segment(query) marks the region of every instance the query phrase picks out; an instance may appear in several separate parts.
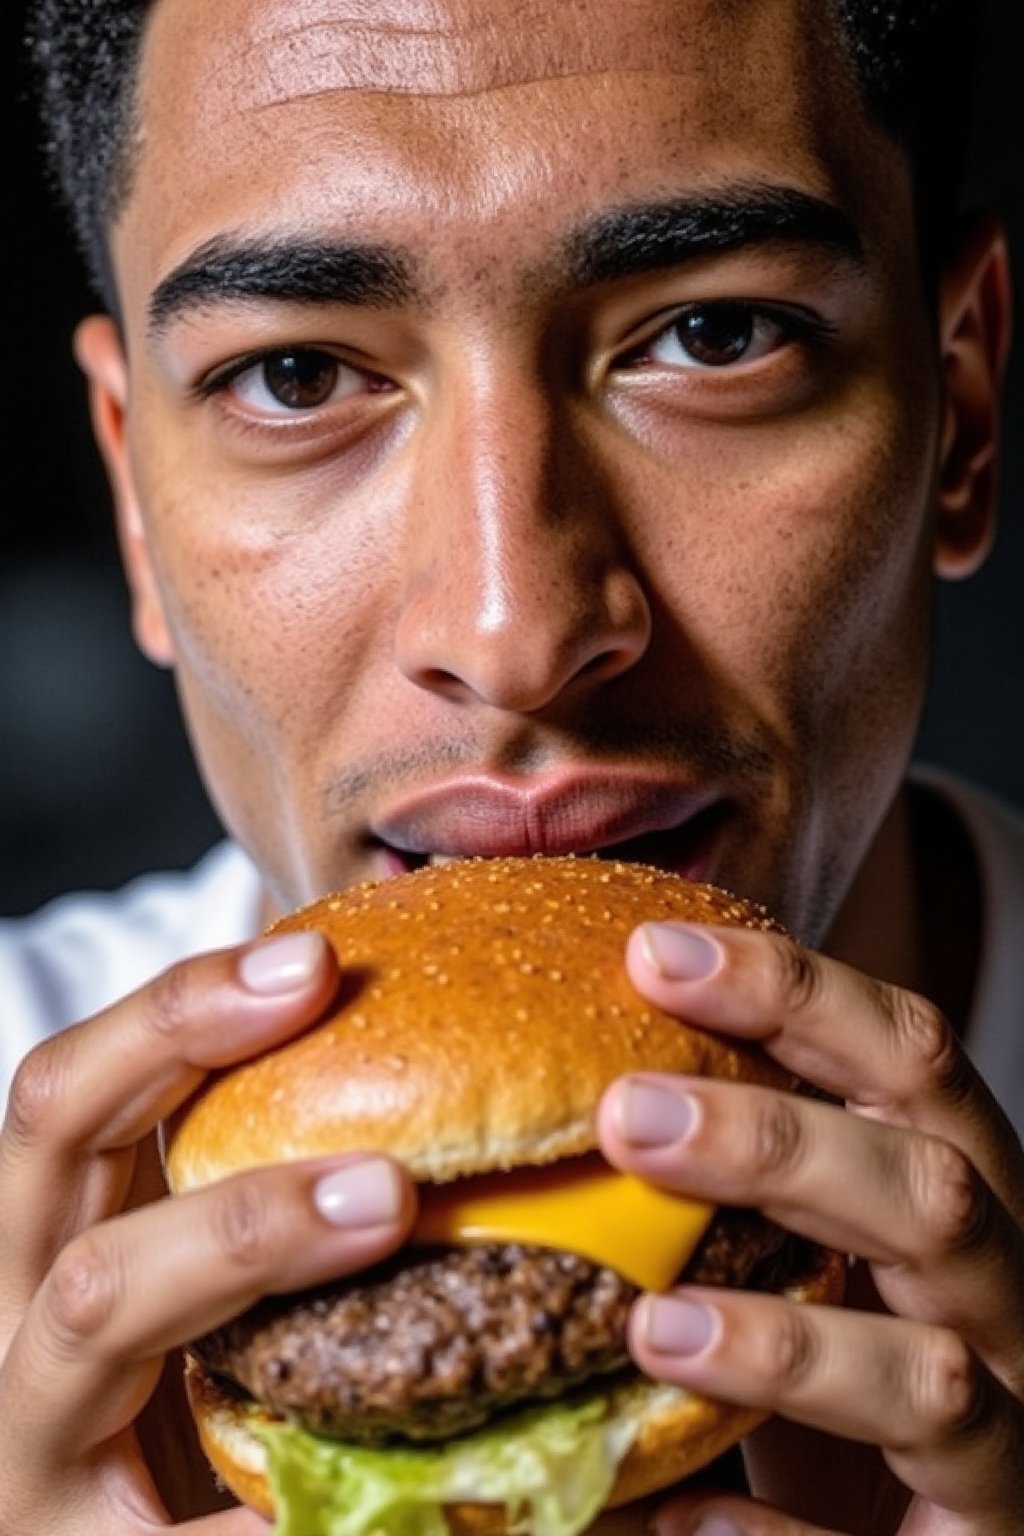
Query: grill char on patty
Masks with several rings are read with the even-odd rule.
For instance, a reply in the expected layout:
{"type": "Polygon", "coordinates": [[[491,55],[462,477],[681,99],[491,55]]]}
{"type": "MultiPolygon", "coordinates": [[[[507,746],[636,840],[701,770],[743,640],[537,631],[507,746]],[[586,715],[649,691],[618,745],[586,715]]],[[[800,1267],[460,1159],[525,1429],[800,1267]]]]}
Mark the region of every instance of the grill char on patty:
{"type": "MultiPolygon", "coordinates": [[[[586,1381],[621,1370],[629,1363],[625,1343],[627,1315],[639,1289],[614,1271],[569,1253],[512,1243],[438,1251],[411,1259],[409,1251],[358,1279],[294,1296],[267,1299],[191,1347],[208,1370],[243,1388],[270,1410],[321,1434],[365,1444],[442,1440],[476,1429],[502,1409],[554,1397],[586,1381]]],[[[804,1246],[756,1212],[721,1210],[683,1274],[689,1282],[777,1289],[786,1273],[797,1273],[804,1246]]]]}

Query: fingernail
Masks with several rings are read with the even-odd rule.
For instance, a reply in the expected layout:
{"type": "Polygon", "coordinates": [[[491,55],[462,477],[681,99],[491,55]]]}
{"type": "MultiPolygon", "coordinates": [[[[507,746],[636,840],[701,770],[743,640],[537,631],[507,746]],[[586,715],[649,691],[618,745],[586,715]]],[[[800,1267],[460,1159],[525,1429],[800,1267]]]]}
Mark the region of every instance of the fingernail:
{"type": "Polygon", "coordinates": [[[657,1353],[689,1356],[696,1355],[708,1347],[718,1333],[719,1319],[712,1309],[677,1296],[649,1296],[644,1299],[641,1327],[644,1342],[657,1353]]]}
{"type": "Polygon", "coordinates": [[[402,1190],[395,1167],[383,1158],[368,1158],[334,1170],[319,1180],[314,1189],[314,1201],[321,1215],[332,1225],[350,1229],[376,1227],[397,1221],[402,1209],[402,1190]]]}
{"type": "Polygon", "coordinates": [[[619,1132],[630,1145],[637,1147],[659,1147],[674,1144],[686,1136],[696,1121],[696,1106],[691,1097],[658,1084],[631,1078],[620,1086],[614,1103],[619,1132]]]}
{"type": "Polygon", "coordinates": [[[729,1518],[721,1515],[713,1514],[700,1519],[693,1529],[692,1536],[743,1536],[741,1529],[729,1518]]]}
{"type": "Polygon", "coordinates": [[[266,996],[281,995],[301,990],[311,982],[322,962],[324,941],[321,934],[312,931],[287,934],[261,941],[247,950],[239,960],[238,973],[242,983],[250,992],[266,996]]]}
{"type": "Polygon", "coordinates": [[[719,944],[702,932],[676,924],[648,923],[640,927],[640,940],[643,953],[649,964],[667,980],[695,980],[709,977],[720,967],[723,956],[719,944]]]}

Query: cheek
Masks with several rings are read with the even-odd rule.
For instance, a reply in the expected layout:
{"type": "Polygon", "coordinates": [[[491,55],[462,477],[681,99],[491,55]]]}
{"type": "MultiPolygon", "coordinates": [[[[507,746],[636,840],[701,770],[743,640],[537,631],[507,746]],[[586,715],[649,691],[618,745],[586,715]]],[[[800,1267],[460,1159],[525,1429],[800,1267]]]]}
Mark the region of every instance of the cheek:
{"type": "Polygon", "coordinates": [[[929,613],[928,510],[934,457],[929,425],[920,427],[892,395],[863,389],[862,398],[780,430],[778,422],[745,429],[689,465],[685,481],[698,490],[661,529],[662,547],[655,561],[664,602],[714,673],[717,693],[727,685],[745,708],[784,746],[805,752],[815,736],[828,752],[841,720],[881,701],[895,717],[920,695],[926,660],[929,613]]]}
{"type": "Polygon", "coordinates": [[[869,714],[888,714],[905,732],[915,724],[926,670],[930,619],[930,553],[929,526],[933,469],[930,447],[906,422],[895,422],[890,432],[849,431],[848,441],[837,443],[832,461],[821,467],[821,497],[817,540],[812,543],[804,586],[797,575],[788,582],[788,599],[800,622],[795,636],[801,664],[794,681],[805,714],[824,714],[827,727],[870,734],[869,714]]]}
{"type": "Polygon", "coordinates": [[[316,511],[298,517],[295,497],[284,484],[255,491],[235,488],[227,501],[195,475],[190,486],[182,472],[152,457],[148,521],[151,554],[175,648],[177,681],[204,776],[223,817],[249,847],[265,833],[245,834],[267,803],[277,804],[279,816],[297,823],[315,815],[325,769],[342,738],[348,750],[358,746],[362,698],[376,664],[388,573],[372,531],[353,516],[342,534],[330,497],[316,498],[316,511]],[[287,496],[291,506],[287,521],[280,510],[287,496]],[[172,497],[161,488],[178,486],[172,497]]]}

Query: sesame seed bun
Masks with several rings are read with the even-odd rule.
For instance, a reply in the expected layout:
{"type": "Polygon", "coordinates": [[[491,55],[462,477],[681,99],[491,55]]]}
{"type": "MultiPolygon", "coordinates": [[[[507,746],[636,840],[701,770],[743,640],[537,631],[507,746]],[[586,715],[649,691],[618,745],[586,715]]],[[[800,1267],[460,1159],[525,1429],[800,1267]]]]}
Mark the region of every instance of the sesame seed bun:
{"type": "Polygon", "coordinates": [[[343,979],[337,1001],[319,1027],[288,1045],[213,1081],[176,1130],[168,1149],[167,1168],[175,1192],[200,1187],[239,1170],[278,1161],[383,1147],[407,1165],[417,1180],[441,1182],[463,1175],[557,1160],[595,1148],[594,1109],[603,1091],[616,1077],[638,1070],[677,1072],[788,1087],[793,1079],[759,1051],[689,1028],[638,995],[624,970],[626,936],[641,922],[673,920],[780,930],[763,910],[716,889],[643,866],[566,857],[462,861],[333,894],[279,921],[272,933],[320,929],[335,949],[343,979]]]}

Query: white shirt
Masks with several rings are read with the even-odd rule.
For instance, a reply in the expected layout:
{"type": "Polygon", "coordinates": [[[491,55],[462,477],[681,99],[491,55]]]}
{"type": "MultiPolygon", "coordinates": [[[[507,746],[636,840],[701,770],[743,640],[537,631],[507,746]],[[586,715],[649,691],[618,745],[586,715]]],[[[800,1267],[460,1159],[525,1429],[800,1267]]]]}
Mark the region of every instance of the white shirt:
{"type": "Polygon", "coordinates": [[[945,774],[928,771],[915,776],[949,802],[960,817],[975,848],[982,887],[982,948],[966,1041],[972,1059],[1019,1133],[1024,1139],[1024,816],[985,792],[945,774]]]}
{"type": "MultiPolygon", "coordinates": [[[[145,876],[114,893],[92,893],[59,898],[28,918],[0,920],[0,1103],[5,1101],[10,1078],[19,1060],[35,1043],[71,1023],[84,1019],[135,989],[174,961],[191,954],[236,944],[254,936],[259,929],[260,883],[256,868],[236,846],[224,842],[189,872],[145,876]]],[[[973,1058],[1019,1132],[1024,1136],[1024,818],[986,793],[941,773],[925,772],[916,776],[949,801],[959,814],[976,848],[983,887],[983,949],[967,1041],[973,1058]]]]}

